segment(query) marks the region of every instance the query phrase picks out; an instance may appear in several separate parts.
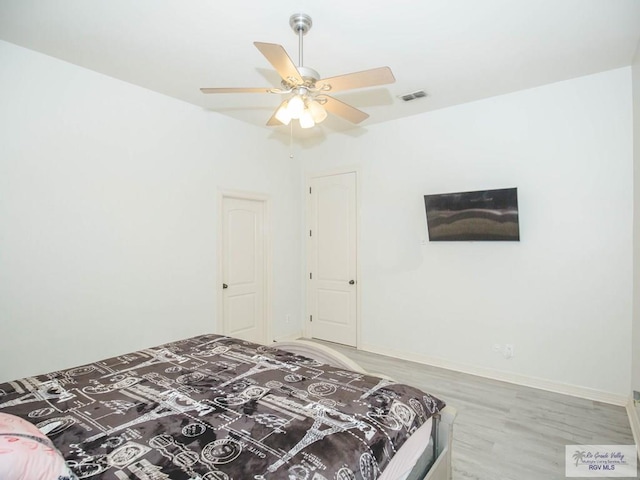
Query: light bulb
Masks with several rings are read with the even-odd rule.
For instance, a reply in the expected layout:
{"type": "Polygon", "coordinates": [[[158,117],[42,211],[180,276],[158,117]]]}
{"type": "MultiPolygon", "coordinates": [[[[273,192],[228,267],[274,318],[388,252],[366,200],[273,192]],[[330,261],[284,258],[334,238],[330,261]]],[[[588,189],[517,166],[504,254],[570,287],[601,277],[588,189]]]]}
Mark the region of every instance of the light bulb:
{"type": "Polygon", "coordinates": [[[320,123],[327,118],[327,113],[323,106],[315,101],[308,101],[308,108],[311,114],[313,119],[316,124],[320,123]]]}
{"type": "Polygon", "coordinates": [[[315,124],[311,111],[307,108],[303,112],[299,119],[300,126],[304,129],[308,128],[312,128],[315,124]]]}
{"type": "Polygon", "coordinates": [[[298,119],[302,114],[305,108],[303,99],[298,95],[296,95],[290,99],[289,99],[287,108],[289,112],[291,118],[298,119]]]}
{"type": "Polygon", "coordinates": [[[289,103],[285,101],[279,108],[275,114],[275,118],[284,125],[288,125],[289,124],[291,119],[291,115],[288,108],[287,109],[288,104],[289,103]]]}

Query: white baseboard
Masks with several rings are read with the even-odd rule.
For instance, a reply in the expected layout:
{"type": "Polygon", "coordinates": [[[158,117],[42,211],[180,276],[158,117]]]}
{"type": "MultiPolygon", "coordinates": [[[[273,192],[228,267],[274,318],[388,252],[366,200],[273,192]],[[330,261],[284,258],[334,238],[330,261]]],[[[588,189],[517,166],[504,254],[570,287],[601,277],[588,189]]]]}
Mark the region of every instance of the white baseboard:
{"type": "Polygon", "coordinates": [[[626,395],[621,395],[580,386],[562,383],[544,379],[468,365],[452,362],[445,360],[407,352],[383,348],[371,345],[362,344],[358,347],[364,351],[437,367],[510,383],[568,395],[624,407],[628,404],[626,395]]]}
{"type": "Polygon", "coordinates": [[[631,427],[639,458],[640,458],[640,420],[637,409],[635,407],[633,397],[634,396],[630,396],[626,405],[626,409],[631,427]]]}
{"type": "Polygon", "coordinates": [[[302,338],[303,336],[301,331],[300,331],[281,336],[279,336],[273,339],[273,342],[288,341],[296,340],[302,338]]]}

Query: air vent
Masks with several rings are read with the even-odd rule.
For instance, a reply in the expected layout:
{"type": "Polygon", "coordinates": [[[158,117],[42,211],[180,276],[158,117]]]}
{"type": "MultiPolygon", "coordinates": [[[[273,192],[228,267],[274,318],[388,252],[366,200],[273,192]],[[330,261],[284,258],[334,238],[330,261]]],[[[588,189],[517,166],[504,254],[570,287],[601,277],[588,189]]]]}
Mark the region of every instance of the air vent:
{"type": "Polygon", "coordinates": [[[417,91],[401,95],[398,97],[405,101],[411,101],[420,98],[427,97],[427,93],[422,90],[418,90],[420,91],[417,91]]]}

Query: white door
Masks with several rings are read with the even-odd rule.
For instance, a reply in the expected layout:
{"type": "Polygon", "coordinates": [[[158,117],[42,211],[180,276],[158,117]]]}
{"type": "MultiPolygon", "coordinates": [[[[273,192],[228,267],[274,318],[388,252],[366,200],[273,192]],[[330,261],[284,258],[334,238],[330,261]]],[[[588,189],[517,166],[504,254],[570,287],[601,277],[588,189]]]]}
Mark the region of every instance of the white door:
{"type": "Polygon", "coordinates": [[[356,172],[319,177],[311,179],[310,200],[309,264],[310,266],[309,279],[310,328],[312,337],[356,347],[357,333],[357,266],[356,172]]]}
{"type": "Polygon", "coordinates": [[[265,256],[264,215],[265,206],[263,201],[244,198],[226,197],[222,198],[222,293],[222,324],[223,334],[258,343],[266,343],[265,286],[265,256]]]}

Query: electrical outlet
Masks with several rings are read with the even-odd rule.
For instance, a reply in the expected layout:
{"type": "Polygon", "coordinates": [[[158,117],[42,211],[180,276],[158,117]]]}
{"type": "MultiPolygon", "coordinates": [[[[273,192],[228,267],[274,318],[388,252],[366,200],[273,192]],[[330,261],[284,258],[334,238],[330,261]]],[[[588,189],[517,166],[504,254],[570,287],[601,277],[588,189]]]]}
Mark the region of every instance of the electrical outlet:
{"type": "Polygon", "coordinates": [[[290,324],[291,320],[291,318],[290,314],[287,314],[285,317],[285,322],[286,324],[290,324]]]}
{"type": "Polygon", "coordinates": [[[514,345],[512,344],[505,344],[503,354],[506,359],[511,359],[514,355],[514,345]]]}

